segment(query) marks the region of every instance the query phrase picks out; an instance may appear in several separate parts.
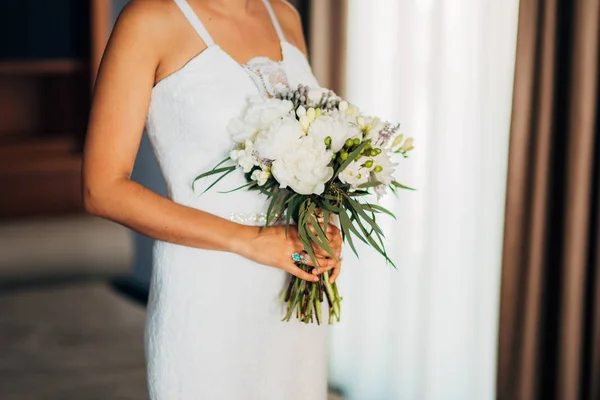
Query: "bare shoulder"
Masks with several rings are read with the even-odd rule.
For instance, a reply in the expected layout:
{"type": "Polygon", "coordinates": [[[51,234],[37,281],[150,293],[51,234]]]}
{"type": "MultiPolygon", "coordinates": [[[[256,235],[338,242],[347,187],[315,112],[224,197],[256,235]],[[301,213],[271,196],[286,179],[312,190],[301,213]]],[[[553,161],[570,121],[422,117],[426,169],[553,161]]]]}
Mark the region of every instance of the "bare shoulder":
{"type": "Polygon", "coordinates": [[[115,33],[128,37],[131,42],[140,45],[147,46],[159,50],[162,43],[168,43],[170,37],[173,33],[173,28],[176,24],[177,19],[174,14],[177,12],[175,3],[171,0],[132,0],[122,10],[117,20],[115,27],[115,33]]]}
{"type": "Polygon", "coordinates": [[[276,14],[282,28],[283,29],[287,39],[295,45],[306,54],[307,50],[306,49],[305,39],[300,14],[296,8],[286,0],[270,0],[273,9],[276,14]]]}

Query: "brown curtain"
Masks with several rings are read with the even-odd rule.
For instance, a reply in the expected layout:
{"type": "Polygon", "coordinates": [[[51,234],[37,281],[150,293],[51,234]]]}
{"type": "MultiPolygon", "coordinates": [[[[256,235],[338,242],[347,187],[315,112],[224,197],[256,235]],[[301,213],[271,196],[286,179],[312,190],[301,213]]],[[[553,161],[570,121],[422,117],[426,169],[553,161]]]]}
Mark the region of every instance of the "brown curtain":
{"type": "Polygon", "coordinates": [[[341,96],[345,96],[346,50],[346,35],[348,0],[310,0],[310,23],[309,31],[310,57],[313,70],[321,86],[331,89],[341,96]]]}
{"type": "Polygon", "coordinates": [[[501,400],[553,400],[600,399],[600,138],[598,132],[598,76],[600,0],[521,0],[511,138],[502,280],[497,383],[497,397],[501,400]]]}

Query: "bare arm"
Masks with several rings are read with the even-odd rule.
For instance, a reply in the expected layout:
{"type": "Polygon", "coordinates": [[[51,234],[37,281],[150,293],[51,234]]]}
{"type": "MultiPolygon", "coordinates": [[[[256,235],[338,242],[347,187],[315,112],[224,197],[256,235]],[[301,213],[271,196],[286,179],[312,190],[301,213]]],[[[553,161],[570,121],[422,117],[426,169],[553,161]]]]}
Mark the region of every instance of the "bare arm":
{"type": "Polygon", "coordinates": [[[146,118],[156,71],[161,61],[161,49],[168,45],[165,32],[165,2],[155,1],[133,1],[120,16],[105,53],[99,73],[92,107],[84,157],[83,188],[84,203],[88,212],[117,222],[155,239],[197,248],[233,252],[262,264],[282,269],[307,280],[317,279],[294,265],[289,254],[303,250],[296,230],[288,238],[281,227],[273,227],[260,232],[260,228],[237,224],[205,212],[178,204],[151,191],[130,179],[146,118]]]}

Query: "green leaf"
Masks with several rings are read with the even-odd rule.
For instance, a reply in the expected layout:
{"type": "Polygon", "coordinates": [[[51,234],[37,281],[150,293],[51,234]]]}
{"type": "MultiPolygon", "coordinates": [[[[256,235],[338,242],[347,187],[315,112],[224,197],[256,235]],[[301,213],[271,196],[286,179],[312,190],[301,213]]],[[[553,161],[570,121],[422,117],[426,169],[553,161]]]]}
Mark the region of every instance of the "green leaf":
{"type": "Polygon", "coordinates": [[[408,186],[403,185],[396,181],[392,181],[392,185],[399,188],[414,191],[416,191],[416,189],[408,187],[408,186]]]}
{"type": "Polygon", "coordinates": [[[202,194],[206,193],[208,191],[213,187],[220,181],[226,177],[228,175],[237,169],[237,167],[227,167],[230,169],[222,175],[217,179],[202,192],[202,194]]]}
{"type": "MultiPolygon", "coordinates": [[[[329,244],[325,233],[318,222],[314,215],[311,215],[310,220],[311,225],[313,226],[320,240],[320,243],[315,240],[315,244],[316,243],[332,257],[335,259],[336,257],[329,244]]],[[[309,230],[309,234],[313,234],[311,235],[314,236],[313,232],[309,230]]]]}
{"type": "Polygon", "coordinates": [[[218,193],[222,194],[226,194],[231,193],[244,188],[248,188],[252,186],[257,185],[257,183],[253,181],[254,182],[249,182],[243,185],[231,190],[225,191],[219,191],[218,193]]]}
{"type": "Polygon", "coordinates": [[[380,234],[383,235],[383,233],[380,228],[372,218],[368,216],[364,210],[363,209],[363,205],[352,199],[348,197],[347,201],[352,208],[357,214],[360,217],[364,220],[369,224],[371,228],[380,234]]]}
{"type": "Polygon", "coordinates": [[[216,169],[211,170],[200,175],[196,177],[193,181],[193,183],[203,178],[217,174],[225,172],[229,172],[236,169],[238,167],[236,166],[227,166],[229,167],[224,167],[216,169]]]}
{"type": "Polygon", "coordinates": [[[350,231],[349,230],[352,225],[352,223],[349,218],[345,212],[339,214],[340,218],[340,222],[341,228],[344,238],[350,246],[352,250],[357,257],[359,257],[358,253],[353,242],[350,231]]]}
{"type": "Polygon", "coordinates": [[[395,219],[396,219],[396,216],[390,211],[383,207],[379,205],[370,203],[367,203],[363,205],[367,207],[370,209],[375,212],[384,213],[390,216],[395,219]]]}
{"type": "Polygon", "coordinates": [[[380,185],[383,183],[376,181],[372,181],[374,182],[367,182],[358,186],[360,188],[366,189],[369,188],[375,187],[380,185]]]}
{"type": "Polygon", "coordinates": [[[305,248],[305,250],[309,255],[314,264],[317,265],[317,260],[316,255],[312,246],[312,243],[308,235],[309,231],[306,229],[306,225],[298,225],[298,229],[301,239],[302,242],[305,248]]]}
{"type": "Polygon", "coordinates": [[[215,169],[219,167],[225,163],[226,162],[231,160],[232,161],[230,157],[228,157],[224,159],[220,162],[214,167],[212,168],[215,169]]]}
{"type": "Polygon", "coordinates": [[[371,141],[367,140],[361,143],[353,152],[348,155],[348,157],[340,166],[336,171],[333,177],[334,180],[339,174],[342,171],[351,163],[370,142],[371,141]]]}

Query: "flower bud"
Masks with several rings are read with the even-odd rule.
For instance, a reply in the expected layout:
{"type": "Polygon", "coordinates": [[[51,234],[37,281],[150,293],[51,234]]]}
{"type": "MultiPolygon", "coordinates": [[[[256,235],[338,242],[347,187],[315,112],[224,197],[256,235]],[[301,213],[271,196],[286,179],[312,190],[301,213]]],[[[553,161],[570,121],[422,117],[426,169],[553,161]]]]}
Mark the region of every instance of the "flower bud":
{"type": "Polygon", "coordinates": [[[311,107],[306,111],[306,115],[309,119],[312,122],[316,117],[316,113],[315,109],[311,107]]]}
{"type": "Polygon", "coordinates": [[[305,115],[301,117],[300,118],[300,123],[302,127],[305,132],[307,131],[309,127],[311,122],[309,118],[305,115]]]}
{"type": "Polygon", "coordinates": [[[382,153],[382,152],[381,148],[376,148],[372,150],[374,151],[372,152],[376,153],[373,155],[378,155],[382,153]]]}
{"type": "Polygon", "coordinates": [[[354,140],[352,139],[347,139],[345,143],[346,147],[350,147],[354,144],[354,140]]]}
{"type": "Polygon", "coordinates": [[[379,173],[383,171],[383,167],[379,165],[374,168],[374,172],[379,173]]]}
{"type": "Polygon", "coordinates": [[[373,165],[373,161],[371,160],[369,160],[365,162],[364,165],[367,168],[371,168],[373,165]]]}
{"type": "Polygon", "coordinates": [[[330,146],[332,142],[332,138],[329,136],[325,138],[324,143],[325,141],[326,146],[330,146]]]}
{"type": "Polygon", "coordinates": [[[306,115],[307,112],[304,106],[299,106],[296,112],[296,113],[299,118],[305,115],[306,115]]]}
{"type": "Polygon", "coordinates": [[[408,138],[405,142],[400,150],[405,152],[409,151],[413,149],[413,145],[414,139],[412,138],[408,138]]]}
{"type": "Polygon", "coordinates": [[[348,153],[346,151],[342,151],[340,154],[340,158],[344,161],[348,158],[348,153]]]}
{"type": "Polygon", "coordinates": [[[355,145],[359,145],[361,141],[360,140],[359,138],[355,138],[353,141],[354,146],[355,145]]]}
{"type": "Polygon", "coordinates": [[[349,105],[348,102],[344,101],[341,101],[338,107],[341,112],[345,112],[348,108],[349,105]]]}

